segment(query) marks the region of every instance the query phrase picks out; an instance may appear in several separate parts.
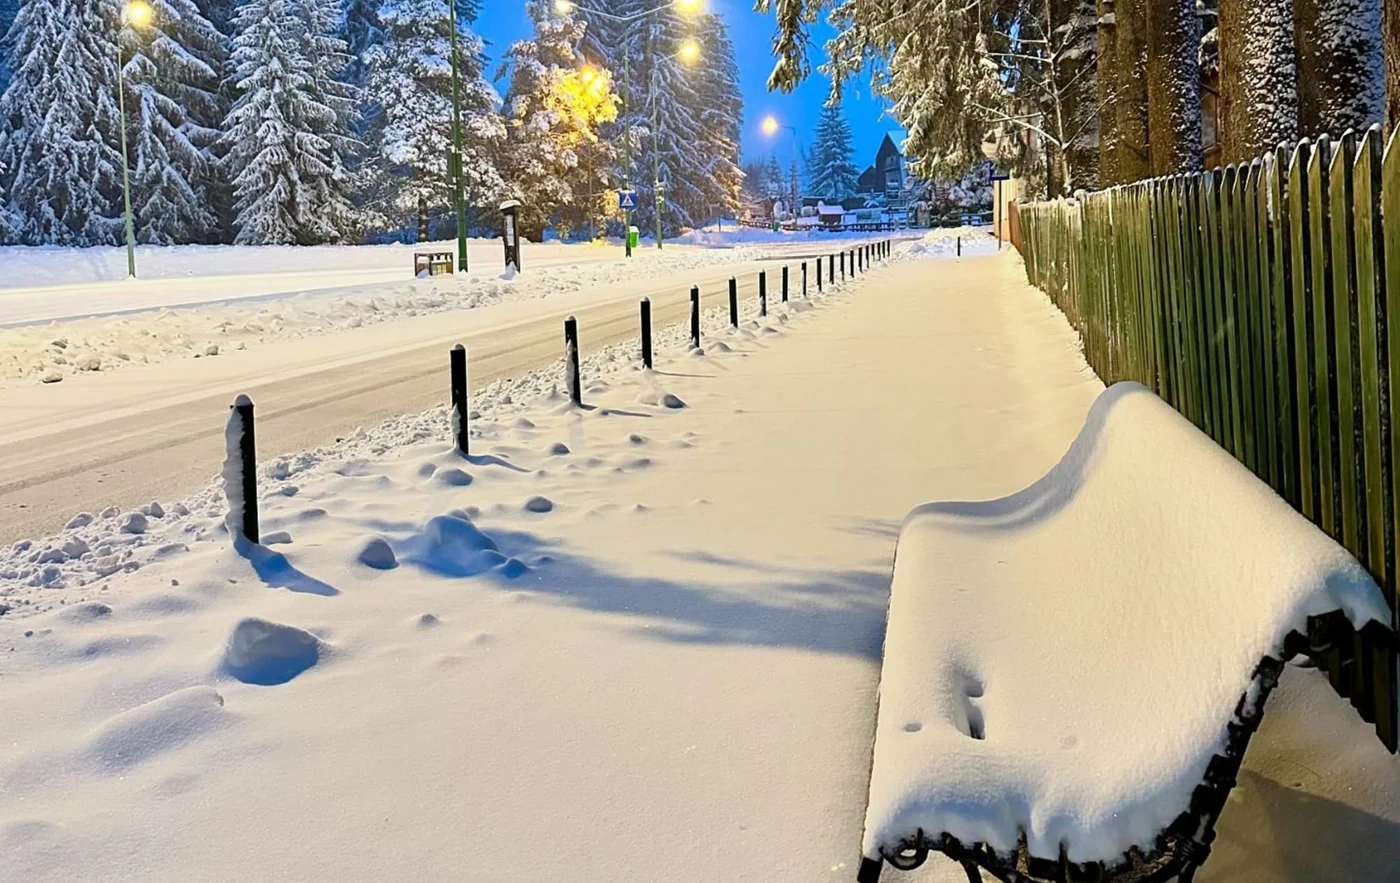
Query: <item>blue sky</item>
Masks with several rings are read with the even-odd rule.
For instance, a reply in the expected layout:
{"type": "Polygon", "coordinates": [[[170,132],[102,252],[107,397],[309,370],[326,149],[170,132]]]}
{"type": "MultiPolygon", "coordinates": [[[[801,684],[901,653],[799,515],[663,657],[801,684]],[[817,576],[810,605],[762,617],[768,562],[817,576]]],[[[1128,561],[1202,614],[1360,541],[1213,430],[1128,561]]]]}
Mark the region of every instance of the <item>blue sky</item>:
{"type": "MultiPolygon", "coordinates": [[[[792,94],[768,93],[765,84],[773,62],[771,43],[774,30],[773,18],[753,11],[751,0],[708,0],[710,10],[719,13],[727,24],[739,64],[744,105],[742,149],[745,161],[765,159],[772,151],[786,168],[792,154],[792,135],[784,129],[772,138],[764,136],[759,127],[765,115],[772,114],[783,124],[795,127],[804,150],[810,147],[813,134],[830,83],[817,72],[792,94]]],[[[895,121],[882,113],[886,102],[871,95],[866,81],[848,83],[841,104],[853,134],[854,160],[861,169],[871,163],[885,131],[899,129],[895,121]]],[[[490,73],[494,74],[502,54],[512,41],[528,37],[531,29],[521,0],[484,0],[475,29],[489,43],[490,73]]],[[[813,33],[816,53],[833,31],[824,24],[813,33]]],[[[825,59],[817,54],[813,59],[814,66],[825,59]]]]}

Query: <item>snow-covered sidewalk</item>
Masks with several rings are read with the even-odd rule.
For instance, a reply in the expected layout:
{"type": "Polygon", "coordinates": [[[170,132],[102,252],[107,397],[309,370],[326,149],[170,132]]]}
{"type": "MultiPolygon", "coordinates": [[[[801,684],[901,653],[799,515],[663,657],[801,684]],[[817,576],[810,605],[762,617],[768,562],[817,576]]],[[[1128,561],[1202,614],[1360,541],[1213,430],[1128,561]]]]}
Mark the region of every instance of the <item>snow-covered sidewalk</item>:
{"type": "MultiPolygon", "coordinates": [[[[1064,320],[1008,256],[908,261],[876,270],[844,292],[782,310],[731,335],[711,320],[704,355],[688,354],[669,331],[655,373],[598,370],[621,360],[605,354],[585,365],[585,411],[520,394],[558,381],[550,372],[481,395],[473,460],[450,453],[442,412],[402,420],[315,455],[266,465],[263,538],[282,554],[251,563],[231,550],[216,498],[192,499],[190,515],[146,513],[145,534],[74,533],[119,564],[112,578],[77,588],[8,588],[0,634],[0,880],[203,880],[207,879],[573,881],[853,880],[858,859],[895,531],[908,510],[931,499],[993,499],[1030,484],[1062,456],[1100,389],[1064,320]],[[120,573],[125,537],[147,536],[139,570],[120,573]]],[[[1395,762],[1311,672],[1290,672],[1251,751],[1251,770],[1223,822],[1218,854],[1200,880],[1338,879],[1329,870],[1400,857],[1395,762]],[[1312,877],[1276,871],[1294,851],[1307,856],[1312,877]]],[[[908,881],[963,880],[959,869],[934,861],[908,881]]]]}

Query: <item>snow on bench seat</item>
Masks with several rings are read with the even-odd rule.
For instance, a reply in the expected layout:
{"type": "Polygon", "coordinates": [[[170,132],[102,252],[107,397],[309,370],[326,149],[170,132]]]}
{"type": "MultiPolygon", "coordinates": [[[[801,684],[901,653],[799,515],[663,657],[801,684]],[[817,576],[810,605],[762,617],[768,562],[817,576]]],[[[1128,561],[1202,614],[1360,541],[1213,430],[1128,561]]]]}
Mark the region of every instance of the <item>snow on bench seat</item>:
{"type": "Polygon", "coordinates": [[[1224,751],[1229,723],[1263,656],[1279,657],[1290,630],[1306,631],[1306,617],[1341,609],[1356,626],[1389,616],[1381,592],[1355,560],[1183,417],[1141,385],[1120,382],[1100,395],[1068,453],[1046,476],[1018,494],[986,503],[930,503],[910,513],[899,537],[889,610],[863,854],[873,860],[921,832],[933,842],[946,833],[966,845],[982,843],[1004,854],[1015,849],[1022,830],[1031,856],[1055,860],[1064,842],[1069,862],[1116,862],[1131,846],[1146,848],[1187,806],[1213,755],[1224,751]]]}

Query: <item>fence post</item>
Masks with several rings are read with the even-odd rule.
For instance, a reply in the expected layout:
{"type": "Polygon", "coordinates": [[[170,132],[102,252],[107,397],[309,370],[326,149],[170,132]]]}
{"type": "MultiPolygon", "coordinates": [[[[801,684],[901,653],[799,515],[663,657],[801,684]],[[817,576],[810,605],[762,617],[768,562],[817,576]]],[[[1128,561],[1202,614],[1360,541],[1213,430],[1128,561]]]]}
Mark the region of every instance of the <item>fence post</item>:
{"type": "Polygon", "coordinates": [[[783,265],[782,270],[781,299],[782,303],[787,303],[789,299],[789,269],[787,265],[783,265]]]}
{"type": "Polygon", "coordinates": [[[693,347],[699,348],[701,344],[700,309],[700,291],[698,286],[693,286],[691,290],[691,339],[693,347]]]}
{"type": "Polygon", "coordinates": [[[733,276],[729,280],[728,294],[729,292],[729,302],[731,325],[736,330],[739,324],[739,317],[737,293],[737,281],[733,276]]]}
{"type": "MultiPolygon", "coordinates": [[[[834,254],[829,254],[828,259],[828,283],[834,284],[835,280],[836,264],[836,258],[834,254]]],[[[820,265],[818,269],[820,270],[820,265]]]]}
{"type": "Polygon", "coordinates": [[[803,261],[801,265],[802,271],[802,296],[805,300],[808,295],[808,271],[807,262],[803,261]]]}
{"type": "Polygon", "coordinates": [[[453,346],[450,352],[450,395],[452,430],[455,443],[459,452],[465,457],[469,452],[468,430],[467,352],[463,344],[459,343],[453,346]]]}
{"type": "Polygon", "coordinates": [[[846,278],[846,252],[842,251],[840,254],[840,266],[841,280],[844,282],[846,278]]]}
{"type": "MultiPolygon", "coordinates": [[[[238,423],[237,454],[239,463],[242,518],[239,526],[243,536],[253,543],[259,543],[258,494],[257,490],[254,406],[247,394],[239,394],[231,408],[234,413],[232,420],[238,423]]],[[[231,458],[235,452],[227,449],[226,456],[231,458]]]]}
{"type": "Polygon", "coordinates": [[[570,399],[574,405],[581,405],[581,380],[579,366],[579,352],[577,322],[576,317],[570,316],[564,322],[566,350],[566,385],[568,386],[570,399]]]}
{"type": "Polygon", "coordinates": [[[767,313],[766,276],[766,271],[760,271],[758,279],[759,298],[760,306],[760,316],[766,317],[767,313]]]}
{"type": "Polygon", "coordinates": [[[960,236],[955,237],[956,245],[956,256],[959,257],[961,256],[961,241],[960,236]]]}
{"type": "Polygon", "coordinates": [[[640,303],[642,359],[645,368],[653,369],[653,352],[651,310],[649,298],[643,298],[640,303]]]}
{"type": "Polygon", "coordinates": [[[865,267],[865,247],[862,246],[856,250],[857,267],[862,273],[865,267]]]}

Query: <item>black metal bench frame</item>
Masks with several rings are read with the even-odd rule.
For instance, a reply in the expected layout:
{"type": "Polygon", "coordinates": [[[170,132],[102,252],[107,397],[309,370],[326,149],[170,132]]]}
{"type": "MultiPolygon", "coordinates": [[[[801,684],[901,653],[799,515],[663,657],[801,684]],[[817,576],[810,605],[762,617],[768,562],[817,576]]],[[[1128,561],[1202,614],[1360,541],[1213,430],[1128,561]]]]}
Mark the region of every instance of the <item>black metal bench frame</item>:
{"type": "Polygon", "coordinates": [[[1202,782],[1194,789],[1189,807],[1159,836],[1150,853],[1133,848],[1115,864],[1068,862],[1063,845],[1058,860],[1030,857],[1023,832],[1014,855],[1001,855],[984,843],[965,844],[945,833],[933,839],[920,831],[902,841],[896,851],[882,853],[883,860],[862,857],[856,883],[878,883],[884,861],[900,871],[919,868],[934,851],[962,865],[970,883],[983,883],[982,870],[1004,883],[1165,883],[1172,880],[1189,883],[1210,854],[1217,823],[1236,781],[1250,740],[1259,727],[1267,700],[1277,684],[1286,662],[1300,655],[1309,657],[1326,671],[1339,649],[1355,644],[1356,632],[1340,612],[1308,619],[1308,635],[1291,632],[1285,641],[1283,659],[1265,657],[1256,668],[1249,687],[1238,702],[1228,732],[1225,753],[1211,758],[1202,782]]]}

